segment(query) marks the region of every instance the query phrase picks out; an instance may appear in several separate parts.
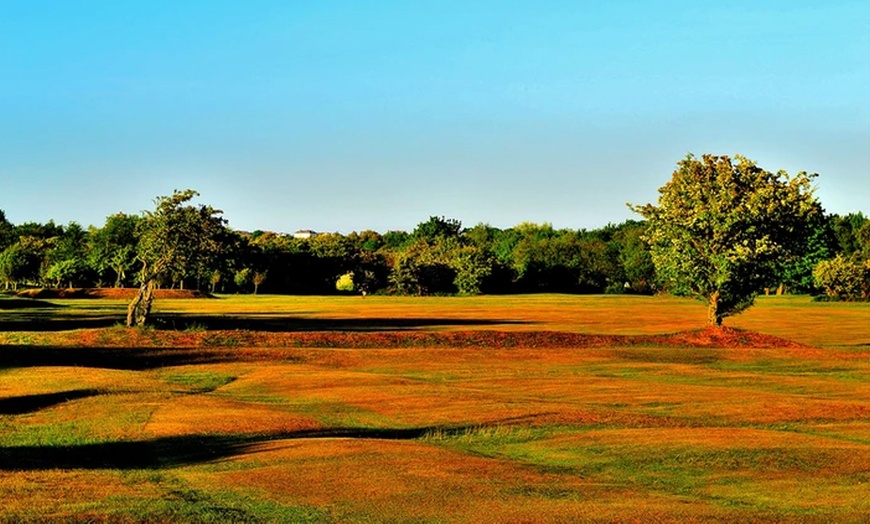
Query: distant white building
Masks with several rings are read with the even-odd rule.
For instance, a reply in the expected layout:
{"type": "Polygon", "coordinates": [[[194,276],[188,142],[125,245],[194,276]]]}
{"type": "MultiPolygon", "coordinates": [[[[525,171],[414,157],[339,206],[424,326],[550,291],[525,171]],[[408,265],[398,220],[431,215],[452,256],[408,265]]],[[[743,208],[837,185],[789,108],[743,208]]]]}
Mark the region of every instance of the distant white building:
{"type": "Polygon", "coordinates": [[[318,235],[318,232],[308,229],[300,230],[293,233],[293,238],[305,239],[313,237],[318,235]]]}

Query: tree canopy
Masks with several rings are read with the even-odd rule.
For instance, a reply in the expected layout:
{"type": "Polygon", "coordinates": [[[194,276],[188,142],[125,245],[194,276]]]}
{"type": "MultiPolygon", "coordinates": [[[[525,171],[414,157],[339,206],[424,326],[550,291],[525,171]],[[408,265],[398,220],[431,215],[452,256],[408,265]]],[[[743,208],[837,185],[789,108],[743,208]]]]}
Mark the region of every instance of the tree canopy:
{"type": "Polygon", "coordinates": [[[782,170],[775,174],[761,168],[748,158],[706,155],[699,158],[689,155],[679,163],[670,181],[659,190],[658,205],[630,206],[648,220],[647,239],[659,279],[666,288],[674,293],[694,296],[708,303],[708,321],[720,326],[723,318],[740,313],[752,305],[758,293],[777,279],[776,270],[789,260],[802,254],[814,217],[823,212],[813,195],[812,179],[816,176],[801,172],[792,177],[782,170]]]}
{"type": "Polygon", "coordinates": [[[222,241],[226,236],[226,222],[222,217],[222,212],[207,205],[195,206],[187,203],[200,194],[189,189],[183,191],[176,191],[170,196],[162,196],[155,199],[156,209],[152,212],[146,212],[138,227],[139,236],[137,254],[141,267],[139,274],[140,290],[128,307],[127,326],[144,325],[150,312],[155,284],[158,279],[167,278],[182,281],[190,274],[209,275],[221,254],[222,241]]]}

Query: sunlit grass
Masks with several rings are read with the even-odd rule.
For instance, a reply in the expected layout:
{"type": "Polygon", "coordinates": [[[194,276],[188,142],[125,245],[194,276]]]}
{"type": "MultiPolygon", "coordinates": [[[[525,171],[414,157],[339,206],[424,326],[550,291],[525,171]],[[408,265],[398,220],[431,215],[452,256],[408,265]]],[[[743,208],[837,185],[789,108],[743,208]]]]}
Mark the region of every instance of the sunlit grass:
{"type": "Polygon", "coordinates": [[[571,347],[541,343],[557,334],[511,339],[499,334],[554,332],[627,335],[662,334],[703,327],[705,312],[699,302],[665,297],[534,296],[458,298],[229,296],[218,299],[158,301],[157,328],[129,330],[116,325],[124,303],[98,300],[53,301],[62,307],[4,310],[0,321],[31,318],[49,329],[53,319],[97,319],[104,327],[56,331],[18,330],[0,334],[0,521],[398,522],[751,521],[802,522],[861,521],[870,511],[870,348],[870,308],[864,304],[813,303],[807,297],[763,297],[755,309],[725,322],[810,345],[697,347],[681,343],[613,343],[571,347]],[[251,321],[272,331],[214,329],[223,318],[251,321]],[[504,340],[511,344],[486,346],[486,340],[504,340]],[[443,338],[412,338],[418,332],[443,338]],[[389,339],[382,330],[400,332],[389,339]]]}

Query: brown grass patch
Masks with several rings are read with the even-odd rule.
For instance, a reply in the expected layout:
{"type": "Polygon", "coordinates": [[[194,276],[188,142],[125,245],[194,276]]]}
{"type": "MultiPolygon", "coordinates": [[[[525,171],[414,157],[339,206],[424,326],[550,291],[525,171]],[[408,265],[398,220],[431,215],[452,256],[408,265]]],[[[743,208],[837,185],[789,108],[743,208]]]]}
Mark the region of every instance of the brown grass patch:
{"type": "Polygon", "coordinates": [[[170,400],[161,404],[155,409],[144,428],[144,433],[150,437],[202,434],[222,435],[233,434],[281,433],[322,428],[323,426],[310,417],[292,413],[267,405],[214,397],[210,395],[189,395],[170,400]]]}
{"type": "Polygon", "coordinates": [[[730,328],[706,328],[697,330],[664,335],[599,335],[546,331],[502,331],[486,330],[464,331],[389,331],[367,332],[346,331],[286,332],[266,332],[242,330],[174,331],[176,330],[92,329],[40,334],[32,339],[31,343],[49,345],[59,344],[95,347],[220,347],[255,348],[340,348],[353,349],[384,348],[511,348],[530,350],[568,348],[623,347],[725,348],[730,349],[802,349],[808,346],[775,336],[730,328]]]}

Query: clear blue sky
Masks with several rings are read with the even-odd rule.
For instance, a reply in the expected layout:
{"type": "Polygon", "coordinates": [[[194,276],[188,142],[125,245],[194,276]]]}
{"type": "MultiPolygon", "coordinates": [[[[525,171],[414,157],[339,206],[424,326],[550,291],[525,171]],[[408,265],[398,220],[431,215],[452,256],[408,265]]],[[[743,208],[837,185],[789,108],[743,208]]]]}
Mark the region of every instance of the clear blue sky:
{"type": "Polygon", "coordinates": [[[330,231],[410,229],[431,215],[447,215],[471,226],[481,221],[506,228],[524,221],[549,222],[558,227],[593,228],[632,217],[624,202],[651,202],[685,153],[744,154],[769,170],[819,172],[818,195],[830,212],[870,211],[870,1],[699,1],[321,0],[101,0],[0,0],[0,207],[14,223],[50,220],[99,225],[113,212],[137,213],[153,207],[152,198],[183,188],[199,189],[202,201],[223,209],[233,228],[290,231],[301,228],[330,231]]]}

